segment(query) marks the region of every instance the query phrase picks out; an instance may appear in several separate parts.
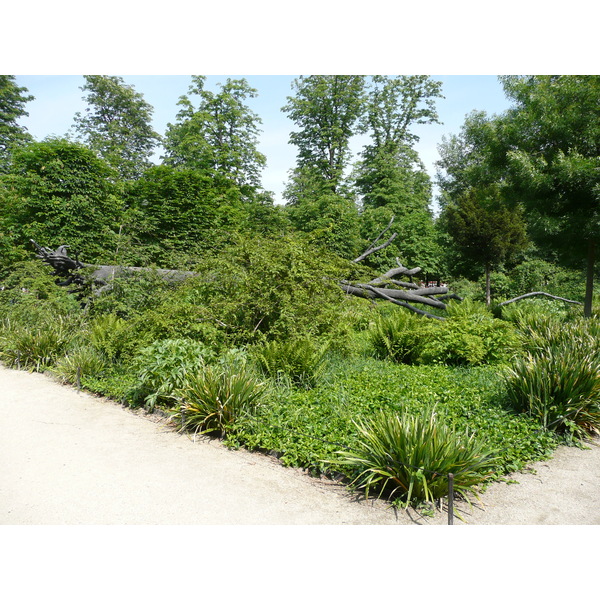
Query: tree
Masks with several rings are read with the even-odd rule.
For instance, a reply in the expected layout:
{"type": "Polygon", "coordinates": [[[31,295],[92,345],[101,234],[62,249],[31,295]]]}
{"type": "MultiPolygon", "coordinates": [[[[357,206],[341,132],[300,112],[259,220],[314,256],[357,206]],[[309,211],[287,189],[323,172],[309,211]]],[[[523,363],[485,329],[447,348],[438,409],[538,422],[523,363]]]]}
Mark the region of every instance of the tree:
{"type": "Polygon", "coordinates": [[[350,160],[349,141],[356,132],[358,121],[364,109],[364,96],[365,76],[332,75],[300,77],[291,84],[296,96],[287,98],[287,103],[282,109],[300,130],[290,133],[290,142],[298,147],[297,166],[301,171],[312,170],[315,176],[321,179],[330,192],[336,193],[342,181],[344,170],[350,160]]]}
{"type": "Polygon", "coordinates": [[[209,173],[219,173],[235,182],[242,190],[244,197],[251,197],[260,186],[260,175],[266,163],[266,157],[257,149],[261,120],[246,104],[248,99],[256,97],[257,91],[249,85],[245,79],[227,79],[225,84],[218,84],[220,91],[215,93],[205,89],[206,76],[193,76],[189,94],[200,98],[196,109],[189,96],[182,96],[178,104],[182,107],[177,116],[177,123],[169,124],[165,137],[166,154],[163,158],[166,165],[209,173]]]}
{"type": "Polygon", "coordinates": [[[114,182],[116,174],[108,164],[87,147],[64,139],[51,139],[43,142],[35,142],[14,151],[10,173],[0,177],[0,218],[5,232],[9,232],[12,244],[31,252],[31,238],[43,246],[56,247],[67,243],[76,251],[85,248],[85,261],[112,259],[118,242],[118,231],[124,217],[124,208],[118,187],[114,182]]]}
{"type": "Polygon", "coordinates": [[[18,119],[29,114],[24,108],[27,102],[34,100],[33,95],[25,95],[28,88],[16,86],[15,77],[10,75],[0,75],[0,173],[8,170],[10,152],[12,148],[21,146],[34,140],[24,126],[18,124],[18,119]]]}
{"type": "Polygon", "coordinates": [[[455,203],[448,205],[445,209],[445,216],[447,223],[447,229],[461,253],[471,261],[484,267],[486,280],[486,303],[489,307],[491,302],[490,283],[490,275],[492,268],[497,267],[514,256],[526,247],[528,239],[522,213],[518,208],[511,210],[503,202],[497,189],[492,187],[473,189],[458,198],[455,203]]]}
{"type": "Polygon", "coordinates": [[[391,213],[395,216],[393,230],[399,233],[397,241],[374,259],[380,261],[388,260],[392,253],[402,254],[403,261],[420,264],[429,269],[436,268],[433,217],[429,208],[432,189],[430,179],[413,145],[420,138],[410,130],[414,125],[438,122],[435,100],[441,96],[441,83],[432,80],[426,76],[373,76],[368,91],[365,111],[361,119],[360,132],[370,134],[371,141],[364,148],[354,173],[355,185],[363,207],[363,235],[369,238],[389,220],[391,213]]]}
{"type": "Polygon", "coordinates": [[[74,128],[83,142],[96,152],[118,171],[122,178],[128,180],[137,179],[151,165],[149,160],[161,138],[152,128],[151,121],[153,109],[133,87],[125,84],[121,77],[89,75],[84,77],[87,83],[80,89],[88,94],[84,99],[88,104],[84,115],[76,112],[74,128]]]}
{"type": "Polygon", "coordinates": [[[511,174],[513,195],[525,205],[529,217],[531,234],[538,243],[548,245],[555,249],[564,264],[572,264],[575,258],[587,263],[586,290],[584,315],[591,316],[596,255],[600,237],[600,76],[512,76],[502,78],[505,92],[516,104],[504,117],[506,155],[511,174]]]}

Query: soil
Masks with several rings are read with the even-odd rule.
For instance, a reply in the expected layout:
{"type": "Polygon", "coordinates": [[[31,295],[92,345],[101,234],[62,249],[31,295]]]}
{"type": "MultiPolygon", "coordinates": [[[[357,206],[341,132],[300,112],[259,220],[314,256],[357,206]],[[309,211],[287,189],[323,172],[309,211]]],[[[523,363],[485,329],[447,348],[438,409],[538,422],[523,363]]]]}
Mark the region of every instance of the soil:
{"type": "MultiPolygon", "coordinates": [[[[300,470],[283,467],[276,458],[258,453],[227,449],[217,440],[177,434],[162,417],[124,408],[119,404],[58,383],[46,375],[0,368],[0,450],[3,466],[0,482],[0,524],[23,525],[109,524],[174,525],[445,525],[449,521],[445,506],[430,516],[392,508],[384,501],[365,500],[338,483],[309,476],[300,470]]],[[[553,458],[512,476],[513,483],[493,483],[471,507],[464,502],[455,504],[462,519],[454,518],[454,525],[600,525],[600,447],[595,439],[584,448],[558,447],[553,458]]]]}

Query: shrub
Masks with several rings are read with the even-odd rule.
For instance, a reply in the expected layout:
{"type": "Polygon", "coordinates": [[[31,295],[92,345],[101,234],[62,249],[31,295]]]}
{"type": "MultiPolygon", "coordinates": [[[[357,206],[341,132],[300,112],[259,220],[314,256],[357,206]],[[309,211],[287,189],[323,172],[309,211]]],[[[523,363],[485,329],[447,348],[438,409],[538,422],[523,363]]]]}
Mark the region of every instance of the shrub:
{"type": "Polygon", "coordinates": [[[521,343],[514,326],[507,322],[494,318],[483,306],[466,302],[449,306],[447,321],[436,322],[423,341],[419,361],[425,364],[435,363],[456,366],[472,366],[505,362],[511,359],[520,348],[521,343]]]}
{"type": "Polygon", "coordinates": [[[495,455],[473,437],[450,428],[438,419],[434,408],[426,408],[418,415],[407,415],[389,414],[383,411],[369,421],[358,421],[356,425],[360,434],[357,443],[359,447],[354,450],[339,450],[340,462],[354,468],[358,473],[351,484],[364,491],[367,498],[372,489],[389,498],[406,503],[423,501],[430,502],[448,494],[448,473],[454,473],[454,490],[466,498],[468,493],[491,477],[495,466],[495,455]]]}
{"type": "Polygon", "coordinates": [[[251,355],[258,369],[265,375],[275,380],[288,379],[293,385],[309,389],[315,386],[322,376],[326,365],[325,358],[326,346],[320,346],[307,338],[297,338],[289,340],[274,340],[266,342],[253,348],[251,355]]]}
{"type": "Polygon", "coordinates": [[[187,339],[172,339],[170,340],[158,340],[142,350],[135,362],[138,378],[138,384],[128,392],[128,397],[131,404],[138,405],[144,402],[145,407],[149,410],[153,410],[156,405],[172,406],[175,402],[173,395],[177,390],[185,386],[189,378],[204,369],[205,362],[214,358],[213,352],[200,342],[187,339]]]}
{"type": "Polygon", "coordinates": [[[209,365],[189,378],[185,387],[179,391],[180,401],[171,418],[179,425],[180,431],[225,434],[239,418],[253,414],[265,392],[264,384],[255,379],[244,370],[220,365],[209,365]]]}

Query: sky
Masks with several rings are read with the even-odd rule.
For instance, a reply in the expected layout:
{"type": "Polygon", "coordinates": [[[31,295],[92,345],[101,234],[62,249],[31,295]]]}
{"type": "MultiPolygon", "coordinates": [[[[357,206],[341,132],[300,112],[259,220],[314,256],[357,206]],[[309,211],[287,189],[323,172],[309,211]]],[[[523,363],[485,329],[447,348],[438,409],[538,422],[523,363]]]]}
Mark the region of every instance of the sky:
{"type": "MultiPolygon", "coordinates": [[[[244,75],[227,74],[208,76],[206,89],[217,90],[217,83],[224,83],[227,78],[244,78],[259,92],[256,98],[248,99],[247,104],[262,120],[258,149],[268,158],[262,179],[264,189],[273,192],[276,202],[281,202],[289,171],[295,167],[297,148],[289,143],[289,135],[295,125],[281,109],[293,93],[291,85],[296,75],[244,75]]],[[[459,133],[466,115],[473,110],[483,110],[490,114],[500,113],[510,106],[496,75],[431,75],[432,79],[441,81],[443,98],[436,101],[440,123],[415,126],[413,130],[420,138],[416,148],[430,176],[434,181],[436,172],[435,162],[439,159],[438,146],[446,135],[459,133]]],[[[19,120],[38,141],[48,136],[63,136],[71,129],[76,112],[84,112],[87,105],[81,88],[85,82],[82,75],[16,75],[17,84],[26,88],[36,98],[25,106],[30,115],[19,120]]],[[[139,76],[119,75],[127,85],[133,86],[153,108],[153,127],[160,135],[164,134],[169,123],[175,123],[178,110],[177,102],[182,95],[187,94],[191,81],[191,75],[143,75],[139,76]]],[[[367,138],[357,138],[352,144],[354,154],[360,151],[367,138]]],[[[160,148],[154,158],[155,162],[160,162],[160,148]]]]}

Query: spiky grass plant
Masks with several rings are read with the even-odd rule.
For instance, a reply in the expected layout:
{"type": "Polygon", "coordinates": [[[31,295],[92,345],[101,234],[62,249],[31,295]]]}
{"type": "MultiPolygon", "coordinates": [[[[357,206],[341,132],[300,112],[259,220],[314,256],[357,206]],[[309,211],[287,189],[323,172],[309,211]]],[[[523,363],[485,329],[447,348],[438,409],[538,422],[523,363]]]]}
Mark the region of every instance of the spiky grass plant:
{"type": "Polygon", "coordinates": [[[222,365],[208,366],[188,378],[186,387],[178,391],[179,403],[170,418],[179,426],[179,430],[195,433],[215,433],[223,436],[239,417],[252,415],[258,406],[265,392],[265,385],[243,370],[222,365]]]}
{"type": "Polygon", "coordinates": [[[580,338],[576,338],[569,342],[565,341],[561,344],[551,345],[534,353],[529,353],[516,361],[505,373],[507,399],[516,411],[526,413],[539,421],[544,428],[569,437],[584,438],[600,431],[600,358],[596,352],[590,352],[580,338]]]}
{"type": "Polygon", "coordinates": [[[355,423],[359,433],[357,449],[339,451],[340,463],[354,468],[357,473],[351,485],[365,492],[367,499],[373,491],[380,497],[407,503],[431,502],[448,494],[448,473],[454,474],[454,489],[456,493],[468,499],[468,494],[492,477],[495,465],[495,453],[487,448],[471,435],[455,431],[438,418],[434,408],[426,408],[419,414],[390,414],[383,411],[369,421],[359,421],[355,423]]]}
{"type": "Polygon", "coordinates": [[[74,384],[77,383],[78,377],[84,377],[88,376],[95,377],[99,376],[106,367],[107,361],[103,355],[93,347],[85,344],[78,344],[67,351],[65,355],[57,360],[56,364],[51,370],[56,377],[64,383],[74,384]]]}
{"type": "Polygon", "coordinates": [[[7,319],[4,329],[2,349],[2,360],[12,367],[20,367],[35,371],[44,371],[54,364],[65,352],[74,335],[62,317],[58,316],[54,320],[33,325],[11,324],[7,319]]]}
{"type": "Polygon", "coordinates": [[[319,382],[326,368],[326,356],[327,346],[319,345],[307,338],[294,338],[287,340],[273,340],[254,347],[251,352],[251,356],[258,370],[264,375],[274,380],[288,379],[292,385],[308,389],[312,388],[319,382]]]}

